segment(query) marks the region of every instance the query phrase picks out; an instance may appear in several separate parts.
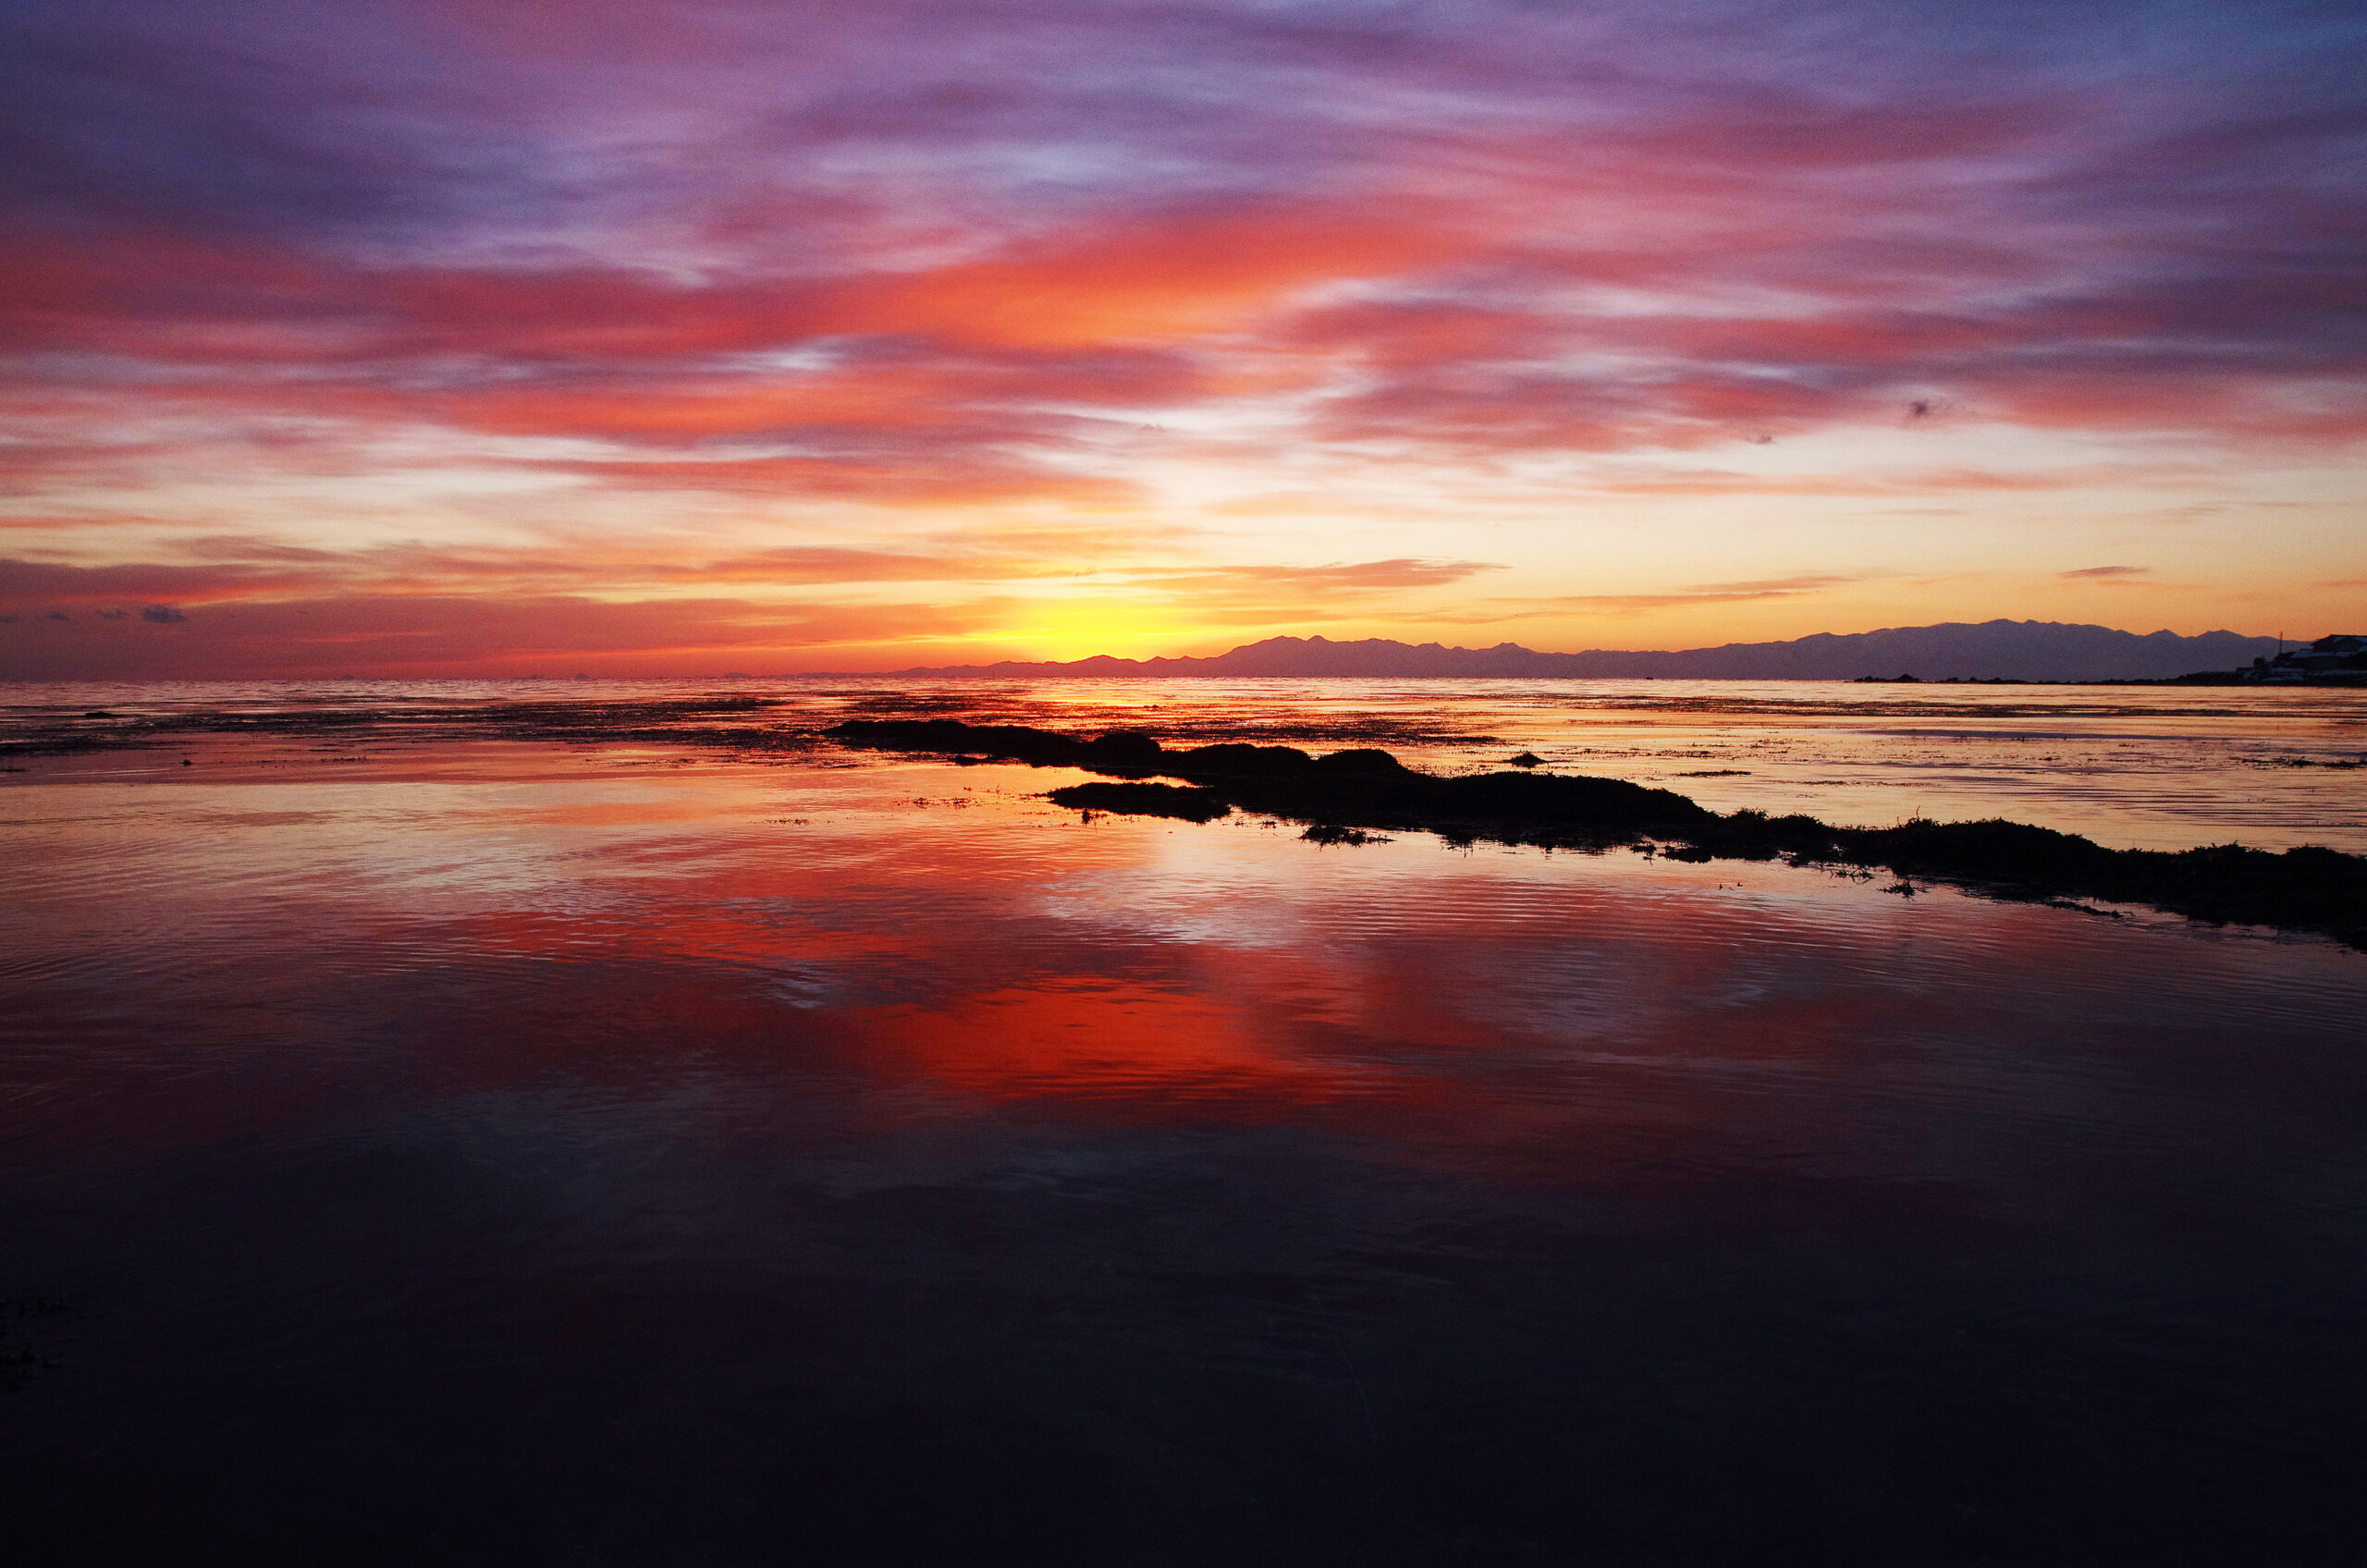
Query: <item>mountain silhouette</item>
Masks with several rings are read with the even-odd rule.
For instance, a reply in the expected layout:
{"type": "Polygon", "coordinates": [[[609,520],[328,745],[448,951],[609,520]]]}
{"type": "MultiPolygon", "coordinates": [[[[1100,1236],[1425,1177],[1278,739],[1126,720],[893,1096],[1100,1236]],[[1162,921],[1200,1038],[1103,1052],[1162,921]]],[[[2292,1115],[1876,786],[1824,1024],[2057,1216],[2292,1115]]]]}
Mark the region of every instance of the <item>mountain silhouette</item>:
{"type": "Polygon", "coordinates": [[[1066,662],[1023,662],[901,669],[886,674],[914,677],[1544,678],[1848,679],[1911,674],[1926,680],[1982,679],[2078,680],[2162,679],[2199,671],[2234,669],[2278,650],[2277,640],[2216,631],[2188,638],[2165,630],[2143,635],[2096,625],[1999,619],[1980,623],[1953,623],[1674,651],[1539,652],[1508,642],[1478,649],[1376,639],[1337,642],[1320,636],[1268,638],[1213,656],[1134,659],[1100,655],[1066,662]]]}

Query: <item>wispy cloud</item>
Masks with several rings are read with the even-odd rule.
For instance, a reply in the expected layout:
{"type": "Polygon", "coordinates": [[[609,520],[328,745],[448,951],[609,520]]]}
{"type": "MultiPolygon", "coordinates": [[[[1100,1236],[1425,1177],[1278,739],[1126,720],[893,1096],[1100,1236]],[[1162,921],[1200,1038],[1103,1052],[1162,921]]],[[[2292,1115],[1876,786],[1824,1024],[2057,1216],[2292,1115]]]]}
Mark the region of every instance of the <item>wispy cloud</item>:
{"type": "Polygon", "coordinates": [[[283,549],[264,540],[218,534],[190,542],[189,559],[93,567],[0,557],[0,605],[63,621],[72,618],[48,606],[94,609],[100,620],[124,620],[124,600],[152,599],[130,627],[71,641],[0,646],[0,655],[32,674],[72,661],[114,673],[290,670],[434,674],[500,668],[565,652],[696,662],[718,654],[833,659],[852,647],[989,637],[1041,617],[1047,606],[1139,613],[1203,627],[1329,624],[1353,618],[1384,622],[1409,613],[1406,600],[1502,569],[1485,562],[1407,557],[1308,565],[1223,565],[1178,569],[1108,563],[1105,555],[1131,556],[1122,537],[1091,530],[1043,530],[917,540],[900,550],[795,546],[700,562],[652,548],[634,559],[576,557],[566,545],[509,550],[400,545],[343,553],[283,549]],[[169,660],[140,638],[141,626],[188,627],[202,636],[174,645],[169,660]],[[933,600],[879,599],[877,594],[931,584],[933,600]],[[584,589],[636,586],[629,598],[589,599],[584,589]],[[291,647],[274,654],[258,639],[291,638],[291,647]],[[750,597],[718,600],[712,591],[728,585],[750,597]]]}
{"type": "Polygon", "coordinates": [[[758,666],[773,672],[837,666],[872,664],[914,647],[941,650],[1007,620],[1012,607],[989,599],[950,604],[895,601],[865,606],[752,602],[725,599],[610,602],[574,596],[350,595],[251,604],[190,615],[158,605],[121,628],[78,622],[36,635],[18,631],[0,651],[27,678],[147,679],[235,670],[257,676],[411,675],[605,672],[627,674],[758,666]]]}
{"type": "MultiPolygon", "coordinates": [[[[1042,0],[750,7],[731,0],[514,6],[211,9],[164,0],[95,0],[0,20],[20,147],[0,170],[0,522],[21,557],[118,574],[79,580],[109,608],[358,593],[418,602],[515,594],[604,598],[906,583],[919,605],[1077,573],[1211,616],[1478,612],[1589,570],[1591,533],[1497,532],[1509,494],[1694,521],[1744,572],[1791,582],[1763,534],[1851,500],[1906,499],[1894,539],[1852,559],[1946,557],[1956,537],[1914,499],[2046,508],[2087,489],[2231,493],[2243,474],[2349,470],[2367,430],[2361,183],[2347,177],[2367,114],[2340,8],[1962,8],[1944,17],[1858,0],[1739,10],[1721,0],[1565,8],[1480,0],[1408,6],[1042,0]],[[1073,551],[1011,542],[1009,529],[1062,524],[1141,537],[1073,551]],[[1245,541],[1212,525],[1257,515],[1290,534],[1245,541]],[[1248,498],[1315,496],[1297,512],[1248,498]]],[[[1816,593],[1726,587],[1529,597],[1520,614],[1613,615],[1816,593]]],[[[1627,565],[1622,583],[1683,578],[1699,543],[1627,565]]]]}
{"type": "Polygon", "coordinates": [[[1847,574],[1803,574],[1781,579],[1706,584],[1653,593],[1556,595],[1546,599],[1522,601],[1515,615],[1519,618],[1565,617],[1574,611],[1622,614],[1650,610],[1745,603],[1810,596],[1864,579],[1847,574]]]}

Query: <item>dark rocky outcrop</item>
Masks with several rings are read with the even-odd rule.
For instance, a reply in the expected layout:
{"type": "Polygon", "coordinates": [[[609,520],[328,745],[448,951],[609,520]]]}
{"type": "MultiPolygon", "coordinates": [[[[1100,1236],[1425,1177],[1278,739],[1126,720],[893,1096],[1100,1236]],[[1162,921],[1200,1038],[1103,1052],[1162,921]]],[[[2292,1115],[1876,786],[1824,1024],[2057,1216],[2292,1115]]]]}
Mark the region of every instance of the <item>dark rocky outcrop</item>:
{"type": "Polygon", "coordinates": [[[1597,849],[1637,843],[1686,862],[1721,859],[1886,868],[1909,887],[1915,877],[2024,900],[2091,900],[2147,905],[2199,919],[2322,933],[2367,949],[2367,858],[2309,846],[2275,853],[2231,844],[2180,851],[2114,851],[2075,835],[2003,820],[1947,823],[1917,820],[1888,828],[1843,827],[1800,815],[1773,817],[1747,810],[1721,815],[1677,793],[1613,779],[1509,771],[1447,778],[1409,769],[1386,752],[1364,747],[1317,757],[1293,747],[1229,743],[1171,751],[1148,735],[1124,730],[1088,740],[1021,726],[977,726],[936,720],[850,720],[826,732],[841,744],[878,750],[964,753],[1012,762],[1075,767],[1129,779],[1180,778],[1191,787],[1085,784],[1053,791],[1053,800],[1081,808],[1208,820],[1235,807],[1307,823],[1325,830],[1426,829],[1447,839],[1597,849]]]}
{"type": "Polygon", "coordinates": [[[1429,828],[1461,837],[1587,842],[1621,841],[1641,832],[1705,828],[1718,818],[1683,795],[1618,780],[1511,772],[1444,778],[1409,769],[1384,750],[1359,747],[1316,757],[1295,747],[1227,743],[1169,752],[1149,735],[1119,731],[1089,741],[1026,727],[971,726],[950,720],[852,720],[825,731],[841,743],[868,749],[971,753],[1038,766],[1064,766],[1127,778],[1172,777],[1217,792],[1233,806],[1307,821],[1374,827],[1429,828]]]}

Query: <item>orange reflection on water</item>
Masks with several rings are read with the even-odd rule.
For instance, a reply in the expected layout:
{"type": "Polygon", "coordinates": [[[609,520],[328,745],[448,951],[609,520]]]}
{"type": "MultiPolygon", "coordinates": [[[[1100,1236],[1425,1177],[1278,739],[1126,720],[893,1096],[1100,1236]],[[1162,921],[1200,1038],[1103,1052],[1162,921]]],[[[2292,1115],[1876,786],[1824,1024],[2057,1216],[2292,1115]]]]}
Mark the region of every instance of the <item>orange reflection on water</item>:
{"type": "Polygon", "coordinates": [[[1926,1127],[1997,1098],[2091,1097],[2067,1062],[2228,1049],[2230,1015],[2306,1037],[2356,998],[2355,957],[2304,946],[2263,950],[2128,922],[1932,893],[1908,900],[1801,869],[1448,850],[1421,835],[1341,851],[1255,827],[1110,820],[1086,827],[1027,792],[1062,778],[903,763],[851,768],[620,769],[491,745],[451,748],[442,778],[348,771],[138,792],[67,783],[21,792],[24,941],[0,965],[50,1022],[42,1064],[60,1086],[26,1134],[63,1158],[108,1136],[154,1148],[403,1092],[569,1088],[630,1115],[674,1075],[716,1075],[731,1107],[834,1104],[849,1127],[1018,1115],[1127,1127],[1296,1126],[1355,1138],[1389,1159],[1551,1182],[1662,1181],[1778,1145],[1801,1166],[1911,1164],[1926,1127]],[[1879,1108],[1880,1136],[1832,1135],[1834,1098],[1879,1108]],[[205,1060],[204,1088],[108,1063],[205,1060]],[[70,1086],[104,1078],[107,1100],[70,1086]]]}
{"type": "Polygon", "coordinates": [[[1221,1116],[1227,1121],[1271,1121],[1296,1107],[1390,1092],[1378,1075],[1306,1055],[1270,1020],[1242,1001],[1177,991],[1129,979],[1070,974],[950,998],[931,1006],[877,1009],[857,1022],[877,1070],[894,1072],[898,1063],[935,1084],[987,1098],[1133,1102],[1146,1118],[1221,1116]]]}

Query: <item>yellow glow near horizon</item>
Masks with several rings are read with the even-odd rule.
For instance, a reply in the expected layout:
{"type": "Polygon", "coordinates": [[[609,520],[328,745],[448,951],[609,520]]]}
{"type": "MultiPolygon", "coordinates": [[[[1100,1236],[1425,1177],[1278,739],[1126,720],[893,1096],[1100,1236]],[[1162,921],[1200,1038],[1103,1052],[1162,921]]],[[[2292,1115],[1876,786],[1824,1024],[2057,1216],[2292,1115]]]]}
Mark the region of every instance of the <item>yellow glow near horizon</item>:
{"type": "Polygon", "coordinates": [[[1150,657],[1191,638],[1196,629],[1183,626],[1145,607],[1104,600],[1033,605],[1019,619],[1019,624],[973,635],[969,640],[1000,644],[1021,650],[1017,657],[1063,662],[1100,655],[1136,658],[1150,657]]]}

